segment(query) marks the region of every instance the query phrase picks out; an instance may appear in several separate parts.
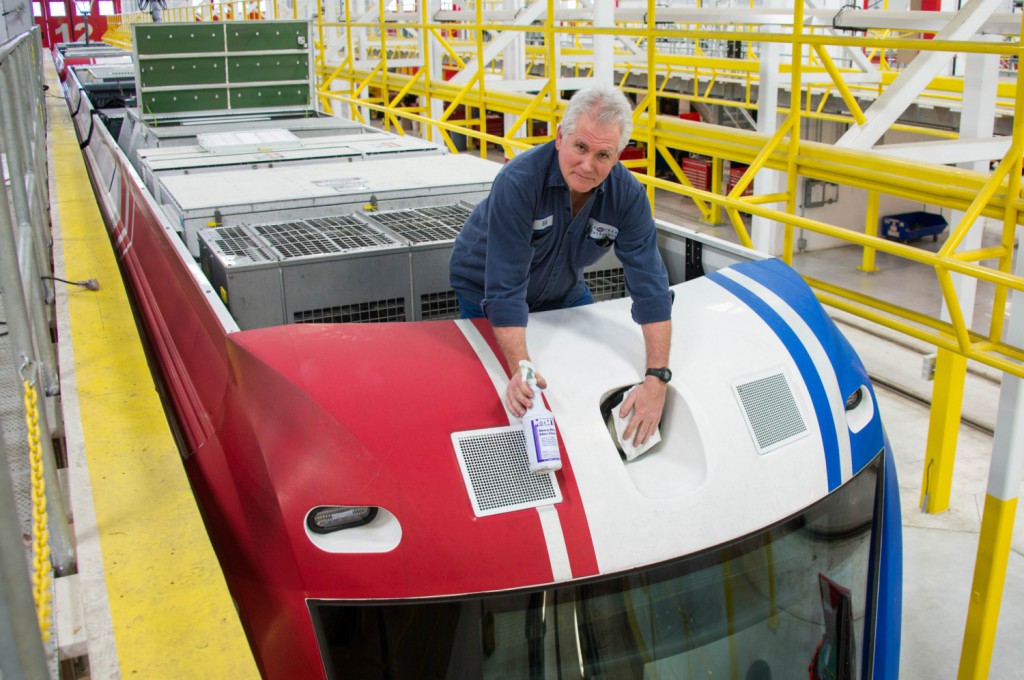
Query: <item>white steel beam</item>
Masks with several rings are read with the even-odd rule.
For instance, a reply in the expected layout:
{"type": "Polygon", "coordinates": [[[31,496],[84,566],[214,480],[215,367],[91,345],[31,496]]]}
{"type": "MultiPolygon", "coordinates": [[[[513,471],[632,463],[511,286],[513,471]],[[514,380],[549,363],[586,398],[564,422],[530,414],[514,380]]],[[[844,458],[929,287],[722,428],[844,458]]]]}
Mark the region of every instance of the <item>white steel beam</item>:
{"type": "MultiPolygon", "coordinates": [[[[758,89],[758,110],[757,131],[770,137],[778,130],[778,115],[777,110],[779,82],[779,66],[782,44],[767,42],[762,44],[760,58],[760,77],[758,89]]],[[[755,249],[770,256],[779,256],[782,250],[782,232],[780,223],[765,217],[754,215],[751,224],[751,239],[755,249]]],[[[777,171],[763,168],[754,176],[753,187],[755,195],[778,194],[782,189],[782,175],[777,171]]],[[[778,27],[765,27],[764,32],[779,32],[778,27]]]]}
{"type": "MultiPolygon", "coordinates": [[[[913,60],[905,71],[891,84],[865,113],[866,120],[865,124],[852,126],[835,144],[841,147],[863,149],[871,148],[907,109],[953,57],[953,53],[943,52],[922,52],[913,60]]],[[[1003,0],[970,0],[948,25],[937,33],[936,38],[946,40],[966,40],[975,35],[996,9],[1002,5],[1003,0]]]]}
{"type": "MultiPolygon", "coordinates": [[[[838,30],[880,30],[887,29],[905,31],[938,32],[957,15],[953,12],[871,10],[848,8],[843,10],[827,9],[807,9],[805,16],[805,26],[828,27],[838,30]]],[[[792,26],[793,10],[738,7],[673,8],[658,7],[658,23],[700,24],[711,30],[714,25],[763,25],[792,26]]],[[[1019,15],[1003,12],[989,17],[980,28],[980,32],[1009,36],[1019,35],[1020,31],[1019,15]]],[[[474,22],[475,10],[445,10],[433,14],[434,21],[474,22]]],[[[615,21],[621,22],[644,23],[646,15],[646,8],[618,7],[615,11],[615,21]]],[[[588,8],[573,9],[556,9],[555,18],[560,21],[591,21],[593,12],[588,8]]],[[[512,22],[516,13],[505,10],[483,10],[483,20],[490,22],[512,22]]],[[[400,17],[399,13],[388,13],[387,18],[400,17]]]]}
{"type": "MultiPolygon", "coordinates": [[[[614,82],[614,60],[613,37],[608,34],[596,34],[593,38],[593,76],[600,83],[610,85],[614,82]]],[[[593,4],[593,23],[596,28],[612,28],[614,24],[614,11],[613,0],[596,0],[593,4]]]]}
{"type": "MultiPolygon", "coordinates": [[[[993,54],[968,54],[966,61],[967,71],[964,84],[964,98],[960,121],[960,137],[965,140],[992,141],[997,96],[999,55],[993,54]]],[[[973,322],[977,285],[977,279],[960,274],[952,274],[951,277],[964,320],[965,325],[969,328],[973,322]]],[[[979,218],[961,242],[958,250],[969,251],[981,248],[984,218],[979,218]]],[[[977,172],[989,172],[989,161],[995,158],[1002,158],[1005,153],[998,156],[961,163],[959,167],[977,172]]],[[[963,218],[965,213],[953,210],[950,221],[955,227],[963,218]]],[[[941,319],[951,321],[950,313],[944,301],[941,312],[941,319]]],[[[1008,150],[1010,138],[1003,138],[1008,150]]]]}
{"type": "Polygon", "coordinates": [[[1010,147],[1012,139],[1008,137],[996,137],[987,139],[965,139],[899,144],[877,145],[872,150],[882,154],[909,160],[948,165],[983,161],[987,162],[1003,158],[1010,147]]]}
{"type": "MultiPolygon", "coordinates": [[[[494,60],[518,37],[522,37],[524,33],[517,31],[506,31],[499,34],[486,44],[483,55],[483,64],[474,59],[455,75],[450,82],[455,85],[464,85],[471,80],[484,65],[494,60]]],[[[515,18],[511,25],[518,26],[528,26],[538,19],[546,14],[547,4],[545,0],[536,0],[524,8],[515,18]]]]}

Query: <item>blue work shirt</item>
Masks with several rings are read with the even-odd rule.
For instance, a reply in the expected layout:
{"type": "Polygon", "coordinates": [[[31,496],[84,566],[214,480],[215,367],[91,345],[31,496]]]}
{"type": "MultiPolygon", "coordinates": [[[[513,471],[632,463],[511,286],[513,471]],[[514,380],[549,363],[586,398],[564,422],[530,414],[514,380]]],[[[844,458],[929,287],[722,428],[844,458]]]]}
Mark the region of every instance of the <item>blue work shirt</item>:
{"type": "Polygon", "coordinates": [[[622,164],[617,162],[603,182],[593,191],[578,214],[573,218],[569,189],[560,170],[554,140],[521,153],[508,162],[496,176],[489,196],[475,207],[455,241],[450,263],[450,281],[454,291],[480,306],[493,326],[527,326],[528,312],[562,308],[579,299],[584,293],[583,269],[597,261],[613,246],[624,269],[626,288],[632,300],[632,318],[640,324],[670,320],[672,300],[666,268],[657,249],[656,230],[643,186],[622,164]]]}

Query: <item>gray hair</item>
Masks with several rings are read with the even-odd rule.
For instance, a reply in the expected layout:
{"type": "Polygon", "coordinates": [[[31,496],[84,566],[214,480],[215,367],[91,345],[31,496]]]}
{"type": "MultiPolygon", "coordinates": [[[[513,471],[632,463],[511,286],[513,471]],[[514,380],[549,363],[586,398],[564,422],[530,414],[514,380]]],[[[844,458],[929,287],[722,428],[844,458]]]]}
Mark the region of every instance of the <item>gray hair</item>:
{"type": "Polygon", "coordinates": [[[570,134],[575,132],[578,119],[583,116],[598,124],[618,127],[620,131],[619,141],[617,151],[621,152],[629,142],[632,130],[632,106],[629,100],[621,90],[607,85],[598,85],[577,91],[566,108],[561,124],[564,131],[570,134]]]}

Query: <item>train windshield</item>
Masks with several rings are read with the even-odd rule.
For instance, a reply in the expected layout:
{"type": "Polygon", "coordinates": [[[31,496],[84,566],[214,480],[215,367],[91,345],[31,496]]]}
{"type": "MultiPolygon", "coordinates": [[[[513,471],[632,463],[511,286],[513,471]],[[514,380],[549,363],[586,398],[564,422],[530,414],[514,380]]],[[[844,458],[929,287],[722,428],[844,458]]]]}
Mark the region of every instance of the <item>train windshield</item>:
{"type": "Polygon", "coordinates": [[[866,603],[874,599],[870,568],[882,469],[882,455],[841,488],[806,511],[733,544],[697,555],[606,579],[550,588],[469,598],[381,604],[310,602],[328,677],[387,679],[395,678],[622,679],[727,677],[760,680],[788,678],[855,678],[871,653],[864,648],[866,603]]]}

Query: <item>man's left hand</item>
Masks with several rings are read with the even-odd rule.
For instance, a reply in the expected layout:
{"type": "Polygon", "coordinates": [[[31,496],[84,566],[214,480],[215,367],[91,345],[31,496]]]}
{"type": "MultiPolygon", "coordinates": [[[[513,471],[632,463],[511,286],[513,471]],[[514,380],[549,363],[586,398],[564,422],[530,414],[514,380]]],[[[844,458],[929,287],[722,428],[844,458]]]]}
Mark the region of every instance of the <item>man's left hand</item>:
{"type": "Polygon", "coordinates": [[[668,385],[654,376],[648,376],[642,383],[627,396],[620,408],[620,417],[625,417],[633,410],[633,414],[623,434],[623,440],[633,440],[634,446],[639,446],[646,442],[657,430],[661,420],[666,399],[668,385]]]}

